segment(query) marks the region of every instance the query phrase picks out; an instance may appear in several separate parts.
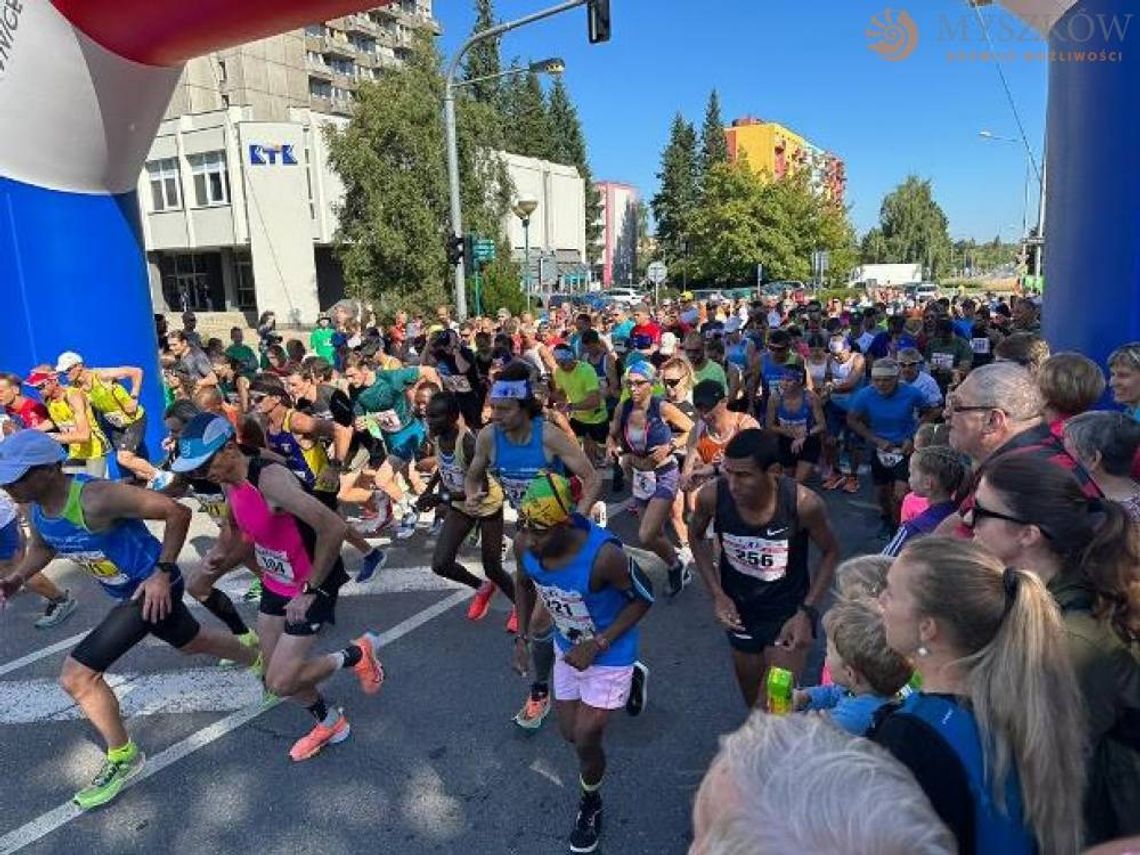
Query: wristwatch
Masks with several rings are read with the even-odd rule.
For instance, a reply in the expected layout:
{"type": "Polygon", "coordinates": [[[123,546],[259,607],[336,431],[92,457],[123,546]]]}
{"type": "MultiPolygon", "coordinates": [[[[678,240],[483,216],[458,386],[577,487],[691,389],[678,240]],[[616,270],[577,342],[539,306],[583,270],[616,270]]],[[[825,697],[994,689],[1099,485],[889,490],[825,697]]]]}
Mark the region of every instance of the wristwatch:
{"type": "Polygon", "coordinates": [[[327,596],[329,595],[318,587],[312,587],[309,583],[305,583],[302,590],[302,594],[308,595],[323,596],[327,596]]]}
{"type": "Polygon", "coordinates": [[[812,622],[813,626],[819,622],[820,618],[819,610],[814,606],[805,602],[799,605],[798,610],[804,612],[812,622]]]}
{"type": "Polygon", "coordinates": [[[179,572],[179,566],[174,562],[158,561],[155,566],[158,570],[165,573],[169,576],[173,576],[179,572]]]}

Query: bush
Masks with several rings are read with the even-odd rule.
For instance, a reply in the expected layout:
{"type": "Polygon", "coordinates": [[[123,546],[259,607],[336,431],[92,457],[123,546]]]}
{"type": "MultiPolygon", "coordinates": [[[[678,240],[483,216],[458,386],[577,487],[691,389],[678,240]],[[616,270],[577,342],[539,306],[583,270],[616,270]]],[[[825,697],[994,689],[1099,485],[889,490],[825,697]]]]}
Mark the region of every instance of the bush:
{"type": "Polygon", "coordinates": [[[825,302],[831,299],[837,299],[844,301],[851,299],[859,300],[866,295],[866,291],[861,288],[826,288],[813,293],[812,297],[821,301],[825,302]]]}

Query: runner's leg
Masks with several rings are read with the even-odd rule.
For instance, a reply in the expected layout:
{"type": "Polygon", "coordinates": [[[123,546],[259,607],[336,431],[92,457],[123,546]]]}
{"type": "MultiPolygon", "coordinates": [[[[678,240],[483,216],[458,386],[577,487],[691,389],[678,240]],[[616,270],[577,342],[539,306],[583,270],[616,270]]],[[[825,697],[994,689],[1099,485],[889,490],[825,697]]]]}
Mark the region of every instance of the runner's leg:
{"type": "Polygon", "coordinates": [[[734,648],[732,654],[734,670],[738,685],[746,705],[749,710],[756,708],[762,682],[767,669],[763,653],[748,653],[734,648]]]}
{"type": "Polygon", "coordinates": [[[432,572],[441,577],[461,583],[477,590],[482,586],[483,580],[473,574],[455,560],[463,541],[474,527],[477,521],[457,510],[451,508],[444,518],[443,527],[437,538],[432,558],[432,572]]]}

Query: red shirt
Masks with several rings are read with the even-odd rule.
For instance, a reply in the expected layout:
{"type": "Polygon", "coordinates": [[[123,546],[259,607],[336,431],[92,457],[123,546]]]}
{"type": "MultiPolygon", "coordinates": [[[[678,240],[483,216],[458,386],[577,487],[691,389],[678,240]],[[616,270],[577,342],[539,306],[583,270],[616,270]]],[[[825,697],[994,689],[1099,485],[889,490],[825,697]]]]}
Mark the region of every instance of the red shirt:
{"type": "Polygon", "coordinates": [[[50,417],[45,405],[30,398],[25,397],[22,404],[18,408],[5,407],[7,414],[20,422],[26,428],[36,428],[51,421],[50,417]]]}
{"type": "Polygon", "coordinates": [[[655,321],[649,321],[648,323],[636,325],[630,330],[630,337],[638,335],[646,335],[650,337],[651,341],[654,345],[659,345],[662,333],[661,327],[655,321]]]}

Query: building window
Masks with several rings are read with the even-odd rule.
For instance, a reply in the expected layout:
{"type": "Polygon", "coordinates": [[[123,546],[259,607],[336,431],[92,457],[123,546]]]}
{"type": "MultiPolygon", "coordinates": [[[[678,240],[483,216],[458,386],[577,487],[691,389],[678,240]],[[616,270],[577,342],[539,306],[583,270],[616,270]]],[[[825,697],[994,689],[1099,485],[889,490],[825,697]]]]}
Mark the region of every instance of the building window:
{"type": "Polygon", "coordinates": [[[176,254],[164,264],[163,286],[164,296],[168,305],[175,311],[213,311],[220,309],[211,298],[211,279],[204,254],[176,254]]]}
{"type": "Polygon", "coordinates": [[[151,189],[152,208],[153,212],[160,212],[181,209],[181,203],[178,158],[164,158],[164,159],[148,162],[146,166],[151,189]]]}
{"type": "Polygon", "coordinates": [[[241,254],[235,254],[235,266],[237,290],[236,298],[238,310],[246,311],[257,311],[257,306],[252,261],[249,255],[241,254]]]}
{"type": "Polygon", "coordinates": [[[305,27],[305,34],[309,36],[317,37],[325,35],[325,27],[321,24],[310,24],[305,27]]]}
{"type": "Polygon", "coordinates": [[[332,98],[332,87],[330,82],[315,78],[309,78],[309,89],[311,97],[332,98]]]}
{"type": "Polygon", "coordinates": [[[226,166],[226,157],[224,151],[216,151],[201,154],[189,155],[187,159],[191,165],[197,207],[204,207],[228,205],[230,201],[230,189],[228,172],[226,166]]]}
{"type": "Polygon", "coordinates": [[[217,59],[218,69],[219,83],[225,83],[227,79],[226,61],[223,59],[217,59]]]}
{"type": "Polygon", "coordinates": [[[304,152],[306,175],[308,198],[310,214],[310,219],[316,221],[316,209],[313,188],[314,184],[313,179],[313,167],[311,154],[311,150],[309,144],[309,130],[305,127],[305,145],[304,152]]]}

